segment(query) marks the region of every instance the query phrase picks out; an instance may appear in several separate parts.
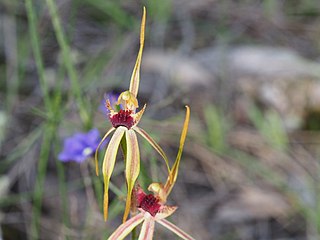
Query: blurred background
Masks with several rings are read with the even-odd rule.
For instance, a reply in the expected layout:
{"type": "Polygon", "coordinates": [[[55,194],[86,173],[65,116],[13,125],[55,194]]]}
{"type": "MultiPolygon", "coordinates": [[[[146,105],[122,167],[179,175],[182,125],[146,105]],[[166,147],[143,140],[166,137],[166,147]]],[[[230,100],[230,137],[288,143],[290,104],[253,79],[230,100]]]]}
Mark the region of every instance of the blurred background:
{"type": "MultiPolygon", "coordinates": [[[[97,127],[102,135],[110,128],[107,116],[98,109],[105,93],[119,93],[127,89],[139,46],[139,30],[143,4],[147,7],[146,41],[142,64],[139,97],[140,105],[147,104],[147,108],[140,125],[156,139],[166,152],[173,163],[177,152],[186,104],[191,106],[191,120],[178,179],[168,203],[180,206],[170,220],[197,239],[233,240],[313,240],[320,239],[320,165],[319,161],[320,127],[320,2],[316,0],[196,0],[127,1],[91,0],[2,0],[0,4],[0,232],[0,239],[106,239],[121,222],[126,191],[121,155],[117,161],[110,188],[111,203],[109,221],[104,223],[102,213],[102,178],[95,175],[93,160],[62,163],[56,158],[62,150],[64,138],[97,127]]],[[[153,181],[166,181],[165,165],[160,158],[143,139],[139,138],[141,150],[142,167],[139,182],[144,189],[153,181]]],[[[156,225],[156,239],[178,239],[161,226],[156,225]]]]}

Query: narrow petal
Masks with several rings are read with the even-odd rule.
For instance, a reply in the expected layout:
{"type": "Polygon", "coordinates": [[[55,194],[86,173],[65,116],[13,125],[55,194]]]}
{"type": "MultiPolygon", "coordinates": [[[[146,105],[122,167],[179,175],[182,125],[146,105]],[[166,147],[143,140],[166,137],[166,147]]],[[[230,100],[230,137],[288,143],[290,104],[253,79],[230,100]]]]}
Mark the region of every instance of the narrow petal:
{"type": "Polygon", "coordinates": [[[136,126],[139,122],[145,110],[146,106],[146,103],[143,108],[138,112],[135,114],[135,124],[136,126]]]}
{"type": "Polygon", "coordinates": [[[113,108],[112,107],[109,99],[107,99],[105,105],[105,106],[110,113],[113,114],[114,112],[113,108]]]}
{"type": "Polygon", "coordinates": [[[148,141],[151,145],[162,157],[165,161],[168,171],[169,172],[170,172],[169,161],[165,153],[162,149],[148,133],[142,129],[136,126],[132,128],[148,141]]]}
{"type": "Polygon", "coordinates": [[[156,215],[156,220],[158,220],[166,218],[173,214],[177,209],[178,208],[177,206],[173,206],[163,205],[159,210],[159,211],[156,215]]]}
{"type": "Polygon", "coordinates": [[[153,239],[154,230],[155,222],[154,218],[149,214],[145,214],[145,221],[144,221],[140,232],[139,239],[137,240],[149,240],[153,239]],[[150,215],[148,216],[146,218],[146,215],[150,215]]]}
{"type": "Polygon", "coordinates": [[[100,142],[97,148],[96,147],[95,156],[95,160],[96,174],[98,177],[99,173],[98,157],[98,151],[100,147],[105,140],[108,136],[111,133],[116,129],[112,127],[112,128],[108,130],[108,131],[104,136],[100,142]]]}
{"type": "Polygon", "coordinates": [[[145,31],[146,13],[146,9],[144,6],[143,11],[143,13],[141,25],[140,36],[140,47],[136,62],[134,67],[130,82],[130,86],[129,91],[134,94],[135,98],[137,95],[139,86],[140,76],[140,68],[142,56],[144,45],[145,31]]]}
{"type": "Polygon", "coordinates": [[[185,240],[196,240],[188,234],[186,233],[178,227],[172,223],[168,221],[165,219],[160,219],[162,220],[157,220],[158,224],[159,223],[177,235],[181,238],[185,240]]]}
{"type": "Polygon", "coordinates": [[[187,105],[186,107],[186,114],[184,123],[180,139],[180,144],[177,156],[174,164],[170,172],[169,176],[165,185],[165,191],[168,197],[174,185],[177,178],[179,167],[180,162],[186,137],[188,129],[189,122],[190,116],[190,109],[187,105]]]}
{"type": "Polygon", "coordinates": [[[117,154],[120,143],[125,131],[128,130],[124,127],[118,127],[115,132],[110,141],[106,151],[105,154],[102,169],[103,174],[104,178],[104,217],[105,221],[107,220],[108,212],[108,190],[110,178],[113,171],[117,154]]]}
{"type": "Polygon", "coordinates": [[[125,238],[134,228],[144,220],[144,216],[143,213],[141,213],[133,217],[119,226],[108,239],[109,240],[121,240],[125,238]]]}
{"type": "Polygon", "coordinates": [[[127,194],[125,213],[124,212],[123,221],[125,221],[126,220],[130,211],[131,204],[131,200],[132,192],[135,182],[138,177],[140,170],[140,156],[138,142],[137,137],[134,131],[134,130],[131,129],[126,131],[127,154],[126,159],[126,169],[125,169],[127,184],[128,193],[127,194]]]}

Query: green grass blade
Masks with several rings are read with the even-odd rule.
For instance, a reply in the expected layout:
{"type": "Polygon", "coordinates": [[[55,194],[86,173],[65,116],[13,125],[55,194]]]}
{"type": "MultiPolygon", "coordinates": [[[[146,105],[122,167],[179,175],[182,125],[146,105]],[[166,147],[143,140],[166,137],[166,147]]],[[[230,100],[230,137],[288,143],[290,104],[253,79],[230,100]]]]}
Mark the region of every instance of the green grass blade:
{"type": "Polygon", "coordinates": [[[37,27],[38,23],[37,21],[36,14],[33,8],[33,4],[32,0],[26,0],[25,5],[29,22],[29,33],[30,35],[33,52],[36,64],[39,77],[39,80],[40,84],[44,97],[45,106],[48,111],[51,109],[51,104],[48,91],[48,86],[46,82],[45,77],[43,62],[41,54],[41,50],[39,36],[37,31],[37,27]]]}
{"type": "Polygon", "coordinates": [[[75,96],[79,110],[80,117],[86,128],[90,128],[91,124],[91,119],[86,109],[90,109],[85,107],[84,97],[83,99],[80,86],[77,72],[73,64],[71,56],[71,52],[66,38],[64,33],[60,19],[59,19],[57,7],[53,0],[46,0],[48,7],[52,20],[52,22],[58,43],[61,49],[62,53],[63,60],[66,68],[66,70],[70,79],[71,83],[72,94],[75,96]]]}

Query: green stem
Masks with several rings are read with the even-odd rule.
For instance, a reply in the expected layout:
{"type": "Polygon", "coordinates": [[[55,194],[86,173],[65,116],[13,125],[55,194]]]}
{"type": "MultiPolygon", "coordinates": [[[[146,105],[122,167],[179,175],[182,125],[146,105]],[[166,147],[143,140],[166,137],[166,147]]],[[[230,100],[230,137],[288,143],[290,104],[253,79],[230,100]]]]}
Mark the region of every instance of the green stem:
{"type": "MultiPolygon", "coordinates": [[[[65,227],[68,228],[70,225],[69,216],[68,218],[69,208],[67,194],[66,182],[65,179],[64,166],[60,161],[56,161],[57,170],[59,185],[59,190],[61,202],[62,214],[62,220],[65,227]]],[[[66,240],[70,239],[66,233],[65,238],[66,240]]]]}
{"type": "Polygon", "coordinates": [[[46,0],[50,14],[52,19],[52,23],[55,31],[58,43],[62,51],[63,60],[69,77],[71,81],[71,87],[73,94],[75,97],[78,105],[80,117],[86,128],[90,128],[91,124],[91,119],[87,111],[87,108],[83,99],[77,73],[75,68],[73,64],[73,61],[71,57],[71,52],[63,31],[61,22],[58,15],[57,7],[53,0],[46,0]]]}
{"type": "Polygon", "coordinates": [[[29,32],[31,40],[32,48],[36,64],[39,77],[40,86],[44,96],[44,100],[45,106],[47,110],[48,110],[52,109],[50,108],[51,104],[48,91],[48,86],[46,82],[45,77],[43,62],[41,54],[41,50],[38,32],[37,31],[37,26],[38,24],[35,11],[34,12],[32,0],[26,0],[25,5],[29,22],[29,32]]]}
{"type": "Polygon", "coordinates": [[[39,220],[41,213],[42,202],[43,196],[44,186],[44,182],[46,174],[51,144],[55,133],[55,126],[49,123],[44,126],[44,130],[42,143],[38,165],[37,172],[37,176],[35,184],[35,188],[33,198],[34,202],[33,203],[32,213],[31,232],[32,239],[39,239],[39,220]]]}

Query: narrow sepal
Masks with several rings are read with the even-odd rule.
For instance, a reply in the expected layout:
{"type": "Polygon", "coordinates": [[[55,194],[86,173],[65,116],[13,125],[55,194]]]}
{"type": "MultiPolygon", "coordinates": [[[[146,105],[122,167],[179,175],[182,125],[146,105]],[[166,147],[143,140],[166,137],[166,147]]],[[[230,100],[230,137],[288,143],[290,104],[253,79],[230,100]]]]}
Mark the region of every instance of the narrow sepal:
{"type": "Polygon", "coordinates": [[[129,91],[135,95],[136,97],[137,95],[139,86],[140,76],[140,68],[142,56],[144,45],[145,31],[146,13],[146,9],[147,8],[143,7],[143,14],[141,23],[140,36],[140,47],[136,62],[134,67],[130,82],[130,86],[129,91]]]}
{"type": "Polygon", "coordinates": [[[188,129],[190,116],[190,110],[189,106],[186,106],[186,114],[184,123],[180,139],[180,143],[178,153],[174,164],[172,167],[166,183],[165,186],[165,191],[168,197],[172,189],[177,178],[179,167],[180,162],[182,154],[185,141],[188,129]]]}
{"type": "Polygon", "coordinates": [[[156,221],[165,227],[169,230],[177,235],[181,238],[185,240],[195,240],[195,239],[178,227],[172,223],[168,221],[165,219],[160,219],[162,220],[158,220],[156,221]]]}
{"type": "Polygon", "coordinates": [[[104,158],[102,169],[103,174],[104,178],[104,219],[106,222],[108,215],[108,191],[110,178],[113,171],[117,154],[120,143],[126,129],[125,127],[120,127],[116,129],[116,130],[110,141],[105,153],[104,158]]]}
{"type": "Polygon", "coordinates": [[[105,140],[108,136],[111,133],[116,129],[112,127],[112,128],[108,130],[108,131],[104,136],[100,142],[97,148],[96,147],[95,156],[95,161],[96,173],[97,177],[99,175],[99,171],[98,156],[98,151],[100,147],[105,140]]]}
{"type": "Polygon", "coordinates": [[[132,128],[149,142],[152,147],[161,155],[165,162],[168,170],[168,172],[170,172],[169,161],[165,153],[162,149],[148,133],[141,128],[140,128],[136,126],[132,128]]]}
{"type": "Polygon", "coordinates": [[[146,108],[146,103],[144,106],[140,111],[135,114],[135,124],[136,126],[139,122],[146,108]]]}
{"type": "Polygon", "coordinates": [[[109,111],[112,115],[114,112],[113,108],[112,107],[109,99],[107,99],[105,105],[105,106],[109,111]]]}
{"type": "Polygon", "coordinates": [[[125,170],[127,185],[128,192],[127,195],[125,211],[123,218],[123,223],[127,218],[130,211],[131,204],[131,200],[132,192],[135,182],[138,177],[140,170],[140,156],[138,142],[136,134],[133,129],[132,131],[132,129],[126,131],[127,154],[126,159],[126,165],[125,170]]]}
{"type": "Polygon", "coordinates": [[[163,205],[159,210],[159,211],[156,215],[156,220],[158,220],[166,218],[173,214],[177,209],[178,208],[177,206],[173,206],[163,205]]]}
{"type": "Polygon", "coordinates": [[[143,213],[141,213],[133,217],[119,226],[108,239],[109,240],[121,240],[125,238],[132,230],[144,220],[144,216],[143,213]]]}
{"type": "Polygon", "coordinates": [[[153,217],[150,214],[146,213],[145,214],[145,221],[144,221],[140,232],[139,239],[137,240],[149,240],[153,239],[154,229],[155,225],[155,221],[153,217]],[[146,216],[147,215],[149,216],[146,216]]]}

